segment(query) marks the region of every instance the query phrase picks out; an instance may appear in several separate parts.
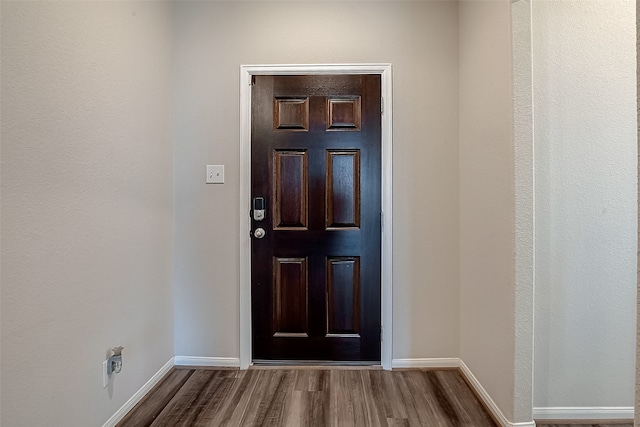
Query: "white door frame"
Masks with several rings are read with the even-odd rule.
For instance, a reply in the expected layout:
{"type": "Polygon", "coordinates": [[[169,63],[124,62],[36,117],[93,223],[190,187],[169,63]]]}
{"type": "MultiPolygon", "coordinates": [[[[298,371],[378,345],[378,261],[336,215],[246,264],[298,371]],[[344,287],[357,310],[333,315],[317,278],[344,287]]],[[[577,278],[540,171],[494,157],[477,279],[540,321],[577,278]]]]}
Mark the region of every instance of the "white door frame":
{"type": "Polygon", "coordinates": [[[382,130],[382,191],[381,290],[381,321],[382,327],[381,360],[382,367],[388,370],[392,368],[393,333],[392,320],[392,162],[392,75],[391,64],[334,64],[330,65],[241,65],[240,70],[240,247],[239,341],[240,369],[246,369],[252,364],[251,299],[251,242],[249,233],[251,229],[250,211],[251,192],[251,78],[255,75],[306,75],[329,74],[377,74],[381,76],[381,91],[383,99],[382,130]]]}

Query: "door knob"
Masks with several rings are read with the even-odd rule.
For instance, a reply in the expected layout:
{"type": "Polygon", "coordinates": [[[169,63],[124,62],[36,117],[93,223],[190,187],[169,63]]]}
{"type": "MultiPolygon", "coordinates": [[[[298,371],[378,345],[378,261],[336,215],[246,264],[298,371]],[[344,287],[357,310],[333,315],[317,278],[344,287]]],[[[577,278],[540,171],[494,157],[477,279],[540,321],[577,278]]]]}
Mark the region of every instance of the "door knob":
{"type": "Polygon", "coordinates": [[[254,237],[258,239],[262,239],[265,235],[266,233],[264,229],[262,228],[256,228],[254,232],[253,233],[254,237]]]}

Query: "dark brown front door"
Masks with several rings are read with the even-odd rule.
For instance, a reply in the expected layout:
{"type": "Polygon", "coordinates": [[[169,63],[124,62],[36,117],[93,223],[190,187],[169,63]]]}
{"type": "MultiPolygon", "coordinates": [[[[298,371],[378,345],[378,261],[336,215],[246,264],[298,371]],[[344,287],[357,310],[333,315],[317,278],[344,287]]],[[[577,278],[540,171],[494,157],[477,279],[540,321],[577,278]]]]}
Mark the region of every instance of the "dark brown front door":
{"type": "Polygon", "coordinates": [[[255,76],[252,93],[252,195],[259,209],[264,204],[264,220],[252,213],[252,306],[253,360],[292,360],[380,361],[381,181],[381,84],[380,75],[324,75],[320,76],[255,76]]]}

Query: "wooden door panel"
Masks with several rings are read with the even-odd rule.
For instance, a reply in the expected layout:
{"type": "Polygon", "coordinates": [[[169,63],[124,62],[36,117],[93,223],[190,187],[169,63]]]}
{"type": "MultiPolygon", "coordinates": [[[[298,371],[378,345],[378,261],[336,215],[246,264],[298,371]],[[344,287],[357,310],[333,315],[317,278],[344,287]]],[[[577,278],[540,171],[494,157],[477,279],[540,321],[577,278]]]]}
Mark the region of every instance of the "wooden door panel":
{"type": "Polygon", "coordinates": [[[309,115],[309,99],[305,97],[303,98],[274,98],[274,129],[278,130],[299,131],[308,131],[309,115]]]}
{"type": "Polygon", "coordinates": [[[359,292],[360,284],[360,261],[359,257],[348,258],[338,257],[338,258],[327,258],[327,317],[328,321],[327,328],[327,336],[347,335],[359,336],[360,304],[359,292]]]}
{"type": "Polygon", "coordinates": [[[273,330],[274,336],[299,336],[304,337],[308,336],[308,274],[306,258],[285,258],[275,257],[274,262],[273,287],[273,330]]]}
{"type": "Polygon", "coordinates": [[[252,228],[265,227],[266,237],[252,240],[252,319],[254,359],[293,359],[380,361],[380,264],[381,150],[380,75],[340,75],[336,76],[256,76],[252,94],[252,197],[265,197],[267,217],[261,221],[252,221],[252,228]]]}
{"type": "Polygon", "coordinates": [[[328,229],[344,228],[348,227],[359,228],[360,222],[360,150],[344,151],[327,150],[326,201],[326,225],[328,229]]]}
{"type": "Polygon", "coordinates": [[[327,97],[327,130],[332,131],[359,131],[361,126],[361,97],[357,96],[358,97],[347,97],[337,98],[327,97]]]}
{"type": "Polygon", "coordinates": [[[306,151],[274,151],[273,156],[274,173],[273,194],[273,207],[274,229],[307,229],[308,207],[308,157],[306,151]]]}

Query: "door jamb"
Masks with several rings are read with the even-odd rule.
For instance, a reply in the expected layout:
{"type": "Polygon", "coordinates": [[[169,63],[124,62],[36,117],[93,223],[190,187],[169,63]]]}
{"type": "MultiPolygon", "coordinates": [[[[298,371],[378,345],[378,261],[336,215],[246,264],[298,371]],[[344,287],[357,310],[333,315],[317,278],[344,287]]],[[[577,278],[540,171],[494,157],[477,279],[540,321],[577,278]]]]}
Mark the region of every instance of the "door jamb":
{"type": "Polygon", "coordinates": [[[382,160],[382,175],[381,280],[381,363],[383,368],[389,371],[392,367],[393,348],[392,305],[392,252],[393,248],[392,229],[392,71],[391,64],[330,64],[326,65],[241,65],[240,70],[240,247],[239,322],[239,355],[240,369],[248,369],[252,362],[251,301],[251,242],[250,238],[251,222],[249,213],[251,197],[251,82],[253,75],[300,75],[337,74],[377,74],[381,76],[382,106],[383,110],[381,128],[382,160]]]}

